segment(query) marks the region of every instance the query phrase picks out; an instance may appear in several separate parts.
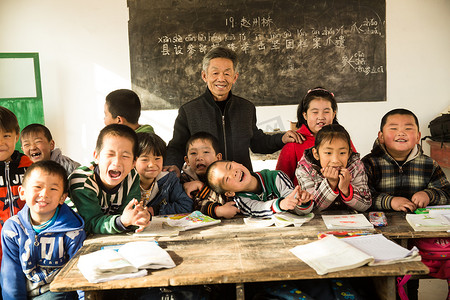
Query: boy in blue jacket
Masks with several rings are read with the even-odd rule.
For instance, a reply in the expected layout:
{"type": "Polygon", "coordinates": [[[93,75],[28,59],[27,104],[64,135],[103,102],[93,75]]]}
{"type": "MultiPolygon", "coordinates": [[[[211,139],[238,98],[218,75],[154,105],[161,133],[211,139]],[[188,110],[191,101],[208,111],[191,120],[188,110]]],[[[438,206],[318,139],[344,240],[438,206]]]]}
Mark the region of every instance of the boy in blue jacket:
{"type": "Polygon", "coordinates": [[[49,290],[51,282],[59,271],[75,254],[81,246],[86,236],[83,219],[64,203],[68,190],[67,174],[64,168],[54,161],[41,161],[30,166],[25,174],[22,185],[19,189],[20,198],[27,203],[18,214],[13,216],[6,221],[1,232],[1,239],[3,247],[3,255],[1,273],[3,299],[27,299],[45,294],[53,299],[60,299],[57,297],[66,297],[63,299],[77,299],[77,293],[54,293],[49,290]]]}
{"type": "Polygon", "coordinates": [[[136,162],[136,168],[140,177],[141,201],[143,201],[152,215],[160,215],[184,213],[193,211],[193,201],[185,192],[178,178],[174,172],[162,171],[164,157],[166,153],[166,144],[159,136],[153,133],[137,133],[139,144],[139,149],[140,155],[136,162]]]}

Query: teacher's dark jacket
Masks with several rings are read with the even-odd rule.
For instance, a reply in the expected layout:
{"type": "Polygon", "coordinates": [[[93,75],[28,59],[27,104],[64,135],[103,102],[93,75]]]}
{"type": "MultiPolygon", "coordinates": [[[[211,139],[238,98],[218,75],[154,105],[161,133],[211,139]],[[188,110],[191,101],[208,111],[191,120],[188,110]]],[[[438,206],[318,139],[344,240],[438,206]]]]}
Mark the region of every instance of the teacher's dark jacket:
{"type": "Polygon", "coordinates": [[[250,170],[252,170],[249,148],[256,153],[266,154],[275,152],[283,147],[282,137],[283,133],[271,135],[266,134],[256,126],[256,109],[253,103],[243,98],[234,95],[230,92],[228,100],[223,115],[220,109],[217,105],[208,87],[205,93],[199,97],[181,106],[174,125],[173,137],[168,146],[166,159],[164,165],[176,165],[181,169],[184,162],[186,143],[190,136],[198,132],[207,132],[215,136],[219,140],[220,150],[223,156],[223,159],[235,161],[244,165],[250,170]]]}

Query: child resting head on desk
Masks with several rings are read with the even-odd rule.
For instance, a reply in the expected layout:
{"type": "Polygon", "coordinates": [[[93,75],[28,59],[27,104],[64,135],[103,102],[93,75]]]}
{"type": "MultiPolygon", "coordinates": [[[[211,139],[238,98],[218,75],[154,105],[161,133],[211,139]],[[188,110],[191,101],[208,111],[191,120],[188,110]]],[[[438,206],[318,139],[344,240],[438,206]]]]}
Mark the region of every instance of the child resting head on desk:
{"type": "Polygon", "coordinates": [[[3,249],[3,255],[1,273],[3,299],[27,299],[31,297],[42,296],[54,299],[65,296],[64,299],[78,299],[76,292],[60,293],[49,292],[51,282],[59,271],[75,254],[81,246],[86,236],[82,218],[64,203],[68,191],[67,175],[65,169],[59,164],[53,161],[40,161],[30,166],[25,174],[22,185],[19,189],[20,198],[27,203],[20,212],[7,220],[4,225],[1,234],[3,249]]]}
{"type": "Polygon", "coordinates": [[[136,160],[139,154],[138,140],[135,132],[129,126],[118,124],[112,124],[103,128],[100,132],[94,153],[94,161],[88,166],[83,166],[75,170],[70,176],[69,195],[86,224],[86,231],[91,233],[108,234],[113,234],[135,229],[135,225],[139,227],[136,231],[140,231],[148,225],[151,218],[150,214],[140,201],[139,175],[134,168],[136,160]]]}
{"type": "Polygon", "coordinates": [[[194,199],[194,209],[199,210],[203,213],[214,218],[233,218],[239,211],[231,197],[216,193],[206,183],[206,171],[210,164],[218,160],[223,159],[219,149],[219,143],[216,137],[209,133],[205,132],[199,132],[192,135],[187,142],[186,147],[185,165],[183,167],[180,179],[187,194],[194,199]]]}
{"type": "Polygon", "coordinates": [[[137,134],[138,138],[140,154],[136,162],[136,168],[140,177],[140,182],[141,200],[144,206],[146,206],[151,215],[158,215],[177,214],[181,213],[192,212],[193,208],[193,200],[187,196],[175,172],[162,171],[164,158],[166,153],[166,144],[159,136],[153,133],[146,133],[142,132],[137,134]]]}
{"type": "Polygon", "coordinates": [[[450,203],[450,185],[444,173],[436,161],[424,154],[419,144],[421,135],[418,120],[414,113],[405,109],[394,109],[384,115],[381,121],[380,130],[376,141],[371,152],[362,159],[367,170],[369,186],[373,197],[373,208],[380,210],[392,210],[408,212],[412,212],[417,208],[422,208],[428,205],[444,205],[450,203]]]}
{"type": "Polygon", "coordinates": [[[313,203],[311,194],[303,190],[298,186],[294,188],[292,181],[281,171],[262,170],[261,172],[252,173],[244,166],[233,161],[227,161],[226,160],[213,162],[208,168],[206,174],[208,183],[215,192],[222,194],[228,197],[234,197],[237,206],[242,214],[258,217],[266,217],[278,212],[291,211],[300,215],[307,214],[313,209],[313,203]]]}
{"type": "Polygon", "coordinates": [[[317,134],[314,147],[306,150],[304,155],[299,162],[296,170],[296,174],[299,184],[304,189],[313,195],[315,206],[315,210],[320,211],[331,208],[335,209],[350,208],[362,212],[370,208],[371,204],[371,196],[367,181],[367,176],[362,162],[358,153],[352,151],[350,136],[343,126],[336,124],[325,125],[317,134]]]}

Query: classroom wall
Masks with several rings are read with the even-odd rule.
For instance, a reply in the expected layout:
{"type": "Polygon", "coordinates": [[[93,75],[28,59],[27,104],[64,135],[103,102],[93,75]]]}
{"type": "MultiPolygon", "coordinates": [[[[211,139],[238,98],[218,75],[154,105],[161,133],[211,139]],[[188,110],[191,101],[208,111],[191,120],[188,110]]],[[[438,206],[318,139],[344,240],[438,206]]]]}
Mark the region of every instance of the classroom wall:
{"type": "MultiPolygon", "coordinates": [[[[66,154],[84,164],[90,161],[98,133],[103,126],[103,109],[105,95],[114,89],[131,87],[127,24],[128,14],[127,0],[68,0],[62,1],[40,0],[1,0],[0,5],[0,52],[39,52],[41,68],[45,121],[52,132],[57,145],[66,154]]],[[[387,39],[387,101],[372,103],[339,103],[338,119],[349,131],[357,150],[363,155],[369,152],[376,136],[381,118],[388,110],[399,107],[405,107],[414,111],[420,119],[422,135],[429,135],[428,124],[438,113],[450,106],[450,94],[448,85],[450,71],[450,0],[386,0],[387,39]]],[[[257,108],[258,121],[261,128],[267,130],[277,128],[288,130],[290,121],[296,121],[296,105],[257,108]]],[[[173,123],[177,114],[176,110],[163,111],[144,111],[140,122],[153,125],[162,138],[168,142],[172,134],[173,123]]]]}

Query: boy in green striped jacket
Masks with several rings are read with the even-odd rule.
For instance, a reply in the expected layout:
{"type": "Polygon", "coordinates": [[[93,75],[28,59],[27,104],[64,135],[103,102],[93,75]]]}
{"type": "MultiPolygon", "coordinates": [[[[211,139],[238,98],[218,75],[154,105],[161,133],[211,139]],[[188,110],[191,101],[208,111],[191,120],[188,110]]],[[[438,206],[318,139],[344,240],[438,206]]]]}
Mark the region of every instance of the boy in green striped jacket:
{"type": "Polygon", "coordinates": [[[136,133],[129,127],[119,124],[111,124],[102,129],[99,135],[94,153],[94,162],[89,166],[80,167],[69,176],[69,194],[79,213],[85,221],[85,230],[90,233],[111,234],[120,233],[138,227],[137,231],[141,231],[144,227],[148,226],[151,218],[149,212],[140,202],[139,175],[134,168],[136,159],[139,155],[138,143],[136,133]]]}

